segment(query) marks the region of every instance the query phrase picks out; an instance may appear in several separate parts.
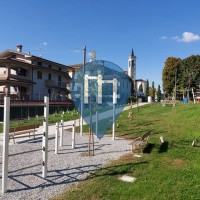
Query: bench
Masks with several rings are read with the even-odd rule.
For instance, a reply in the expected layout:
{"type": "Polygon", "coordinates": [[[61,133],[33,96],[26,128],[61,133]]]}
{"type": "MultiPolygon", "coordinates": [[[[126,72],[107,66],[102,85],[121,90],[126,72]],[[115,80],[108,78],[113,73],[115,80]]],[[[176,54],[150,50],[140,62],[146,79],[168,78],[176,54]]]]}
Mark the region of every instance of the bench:
{"type": "Polygon", "coordinates": [[[9,139],[13,139],[14,144],[15,144],[15,140],[16,136],[21,135],[28,133],[29,133],[29,139],[30,137],[30,133],[34,133],[33,134],[35,140],[35,134],[37,130],[35,129],[39,128],[39,125],[37,124],[32,124],[34,125],[19,126],[20,127],[10,128],[9,131],[9,139]]]}
{"type": "Polygon", "coordinates": [[[163,106],[167,105],[171,105],[175,106],[177,103],[177,101],[176,100],[161,100],[162,107],[163,106]]]}
{"type": "Polygon", "coordinates": [[[132,153],[136,150],[140,149],[141,151],[142,154],[142,148],[141,148],[146,140],[146,144],[148,144],[149,137],[150,135],[150,131],[149,131],[145,133],[141,136],[136,138],[130,143],[131,147],[131,153],[132,153]]]}

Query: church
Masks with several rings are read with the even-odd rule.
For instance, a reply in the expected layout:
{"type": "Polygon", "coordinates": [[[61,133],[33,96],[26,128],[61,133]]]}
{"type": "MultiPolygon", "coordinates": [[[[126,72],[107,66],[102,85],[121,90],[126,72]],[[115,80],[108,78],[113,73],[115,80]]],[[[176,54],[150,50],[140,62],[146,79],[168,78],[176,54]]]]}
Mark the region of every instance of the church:
{"type": "Polygon", "coordinates": [[[145,96],[146,88],[147,81],[142,79],[136,79],[136,57],[134,53],[133,48],[130,55],[128,58],[128,70],[125,72],[129,77],[132,81],[133,83],[133,88],[136,92],[136,95],[139,96],[145,96]]]}

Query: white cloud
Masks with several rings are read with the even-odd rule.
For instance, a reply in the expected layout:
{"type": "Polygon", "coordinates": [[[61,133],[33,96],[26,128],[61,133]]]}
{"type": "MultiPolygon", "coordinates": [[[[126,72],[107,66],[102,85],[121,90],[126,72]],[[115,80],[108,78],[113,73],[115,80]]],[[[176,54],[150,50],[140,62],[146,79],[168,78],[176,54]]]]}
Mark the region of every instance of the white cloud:
{"type": "Polygon", "coordinates": [[[47,42],[42,42],[43,47],[44,46],[47,46],[47,42]]]}
{"type": "Polygon", "coordinates": [[[184,32],[183,34],[182,41],[185,42],[191,42],[195,41],[200,40],[200,36],[198,35],[196,35],[190,32],[184,32]]]}
{"type": "Polygon", "coordinates": [[[199,41],[200,39],[200,35],[195,34],[191,32],[185,32],[181,35],[183,36],[175,36],[171,37],[165,36],[160,37],[161,40],[165,40],[169,38],[172,40],[174,40],[178,42],[191,43],[189,42],[199,41]]]}
{"type": "Polygon", "coordinates": [[[187,43],[196,41],[200,40],[200,36],[198,35],[193,34],[195,33],[189,32],[184,32],[182,35],[182,37],[176,36],[175,36],[170,39],[175,40],[179,42],[183,42],[187,43]]]}
{"type": "Polygon", "coordinates": [[[180,37],[178,36],[174,36],[170,38],[173,40],[175,40],[179,41],[180,39],[180,37]]]}
{"type": "Polygon", "coordinates": [[[159,39],[164,40],[168,39],[168,37],[167,36],[163,36],[159,39]]]}

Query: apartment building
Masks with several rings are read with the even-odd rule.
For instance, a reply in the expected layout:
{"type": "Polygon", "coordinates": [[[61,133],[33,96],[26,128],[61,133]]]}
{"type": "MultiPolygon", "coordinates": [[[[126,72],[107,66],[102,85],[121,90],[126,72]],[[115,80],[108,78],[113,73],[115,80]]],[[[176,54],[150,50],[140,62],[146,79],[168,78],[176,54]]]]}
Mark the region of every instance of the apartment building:
{"type": "Polygon", "coordinates": [[[11,99],[18,100],[43,100],[44,95],[49,95],[51,101],[66,101],[69,93],[69,88],[67,88],[67,85],[70,81],[69,71],[71,73],[74,68],[39,57],[32,55],[29,53],[22,53],[22,45],[18,45],[16,51],[11,50],[7,50],[1,53],[0,54],[0,98],[6,95],[10,95],[11,99]]]}

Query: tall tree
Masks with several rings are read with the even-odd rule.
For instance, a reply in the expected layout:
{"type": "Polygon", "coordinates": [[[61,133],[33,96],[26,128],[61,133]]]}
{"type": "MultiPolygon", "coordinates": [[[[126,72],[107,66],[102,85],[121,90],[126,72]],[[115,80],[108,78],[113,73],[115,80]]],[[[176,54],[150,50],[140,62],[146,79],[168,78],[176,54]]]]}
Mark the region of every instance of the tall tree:
{"type": "Polygon", "coordinates": [[[143,85],[142,82],[139,86],[139,91],[143,93],[143,85]]]}
{"type": "Polygon", "coordinates": [[[163,85],[163,89],[165,92],[167,94],[171,96],[173,93],[175,86],[176,73],[180,70],[181,60],[180,58],[168,57],[165,63],[165,65],[163,69],[162,76],[163,85]]]}
{"type": "Polygon", "coordinates": [[[161,89],[160,85],[158,85],[157,92],[157,97],[159,103],[160,101],[162,96],[161,89]]]}
{"type": "Polygon", "coordinates": [[[154,80],[152,83],[151,92],[153,94],[151,94],[153,102],[155,100],[155,96],[156,88],[155,90],[154,80]]]}
{"type": "Polygon", "coordinates": [[[146,89],[145,93],[147,99],[149,95],[149,82],[147,78],[146,89]]]}
{"type": "MultiPolygon", "coordinates": [[[[189,57],[182,60],[180,68],[178,75],[178,76],[180,80],[180,87],[184,93],[184,91],[188,91],[192,88],[195,88],[198,83],[199,85],[200,81],[200,57],[198,54],[197,56],[193,55],[189,57]]],[[[189,93],[188,94],[189,96],[189,93]]]]}

